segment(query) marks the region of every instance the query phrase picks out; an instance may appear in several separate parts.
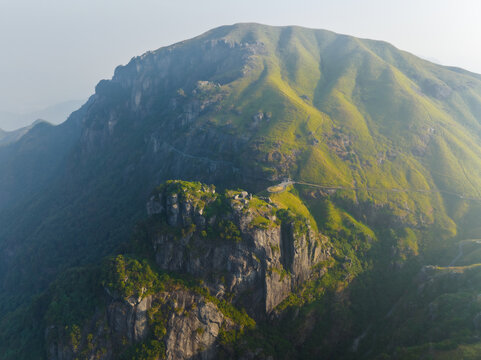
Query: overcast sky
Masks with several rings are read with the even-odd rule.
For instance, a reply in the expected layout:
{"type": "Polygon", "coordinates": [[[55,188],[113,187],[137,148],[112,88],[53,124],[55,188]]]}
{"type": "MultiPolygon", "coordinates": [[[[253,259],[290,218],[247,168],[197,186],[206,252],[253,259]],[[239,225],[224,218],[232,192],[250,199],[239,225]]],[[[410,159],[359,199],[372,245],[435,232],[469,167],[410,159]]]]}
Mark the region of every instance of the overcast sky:
{"type": "Polygon", "coordinates": [[[213,27],[240,22],[256,22],[274,25],[297,25],[325,29],[361,37],[385,40],[400,48],[445,64],[458,66],[481,74],[481,0],[405,0],[401,1],[379,0],[142,0],[0,0],[0,111],[29,112],[71,99],[85,99],[92,93],[97,82],[101,79],[111,77],[116,66],[127,63],[131,57],[199,34],[213,27]]]}

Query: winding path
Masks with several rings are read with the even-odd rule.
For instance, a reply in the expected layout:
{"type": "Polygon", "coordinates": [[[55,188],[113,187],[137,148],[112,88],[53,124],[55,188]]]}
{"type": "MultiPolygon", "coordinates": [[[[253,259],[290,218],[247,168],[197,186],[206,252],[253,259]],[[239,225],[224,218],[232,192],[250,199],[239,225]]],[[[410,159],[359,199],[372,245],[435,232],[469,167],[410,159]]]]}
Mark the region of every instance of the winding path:
{"type": "Polygon", "coordinates": [[[279,193],[285,191],[287,187],[296,183],[297,182],[291,181],[293,180],[288,179],[276,185],[271,186],[267,188],[267,191],[271,193],[279,193]]]}
{"type": "Polygon", "coordinates": [[[477,201],[481,201],[481,197],[472,197],[457,193],[443,190],[417,189],[395,188],[382,188],[360,187],[351,187],[334,185],[322,184],[317,184],[300,181],[295,181],[290,179],[282,182],[276,185],[270,186],[266,191],[273,193],[277,193],[282,192],[286,190],[287,186],[291,185],[296,184],[314,187],[323,189],[328,190],[352,190],[356,191],[361,190],[371,192],[378,192],[399,193],[406,192],[426,194],[432,194],[437,193],[450,195],[455,196],[461,199],[466,200],[477,201]]]}
{"type": "Polygon", "coordinates": [[[464,245],[468,243],[472,243],[481,244],[481,239],[468,239],[461,241],[458,245],[458,253],[451,262],[448,266],[451,267],[455,266],[456,262],[464,255],[464,251],[463,249],[464,245]]]}

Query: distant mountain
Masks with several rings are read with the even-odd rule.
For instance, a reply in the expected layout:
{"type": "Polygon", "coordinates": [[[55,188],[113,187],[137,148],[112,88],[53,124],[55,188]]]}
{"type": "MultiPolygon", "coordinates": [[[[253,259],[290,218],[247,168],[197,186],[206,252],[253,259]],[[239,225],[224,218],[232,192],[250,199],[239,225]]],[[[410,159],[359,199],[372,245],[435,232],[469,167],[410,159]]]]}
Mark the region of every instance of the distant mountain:
{"type": "Polygon", "coordinates": [[[49,182],[60,169],[60,164],[65,165],[65,153],[71,149],[79,135],[79,124],[72,120],[70,123],[54,126],[44,121],[36,121],[32,125],[15,131],[0,133],[0,212],[4,211],[8,212],[11,205],[22,203],[22,199],[29,199],[33,196],[38,196],[49,183],[49,182]]]}
{"type": "MultiPolygon", "coordinates": [[[[445,269],[451,263],[460,240],[481,238],[481,76],[464,70],[433,64],[385,43],[299,27],[273,27],[256,24],[239,24],[215,29],[195,38],[145,54],[116,69],[113,79],[100,81],[91,99],[59,126],[38,124],[16,142],[0,147],[0,330],[0,350],[7,359],[44,357],[56,359],[84,354],[110,360],[116,353],[94,341],[103,330],[114,337],[125,333],[121,346],[131,346],[132,358],[159,358],[164,345],[173,343],[162,310],[180,321],[196,312],[165,295],[161,279],[180,292],[185,286],[168,282],[163,271],[172,271],[198,293],[185,292],[182,298],[197,296],[237,316],[230,306],[242,306],[228,288],[233,275],[241,284],[249,274],[232,270],[248,263],[278,280],[263,285],[278,288],[285,298],[256,319],[259,325],[244,333],[230,332],[220,325],[193,333],[193,356],[218,356],[194,342],[209,335],[227,351],[226,357],[261,358],[408,359],[410,355],[450,358],[471,340],[468,352],[478,345],[476,316],[479,309],[471,284],[462,285],[473,307],[464,315],[459,332],[421,336],[435,319],[428,316],[410,318],[411,300],[418,294],[412,284],[427,265],[445,269]],[[169,210],[156,226],[145,228],[145,205],[158,185],[172,178],[217,185],[217,190],[242,188],[261,197],[236,194],[229,204],[242,213],[243,205],[254,204],[248,222],[220,216],[229,210],[221,198],[209,211],[211,231],[195,232],[202,220],[186,216],[203,207],[214,195],[184,205],[180,199],[202,193],[207,185],[182,183],[196,194],[181,190],[163,192],[156,208],[169,210]],[[266,242],[267,235],[244,236],[238,228],[252,225],[281,232],[278,245],[264,247],[280,254],[282,268],[265,266],[271,258],[249,253],[216,273],[192,272],[213,249],[201,248],[202,238],[220,242],[232,240],[231,253],[246,251],[242,242],[266,242]],[[146,294],[160,301],[148,314],[155,316],[149,338],[137,337],[136,327],[119,322],[95,328],[96,315],[110,317],[102,306],[130,312],[149,325],[146,311],[137,308],[146,294]],[[293,253],[320,259],[300,247],[301,240],[285,242],[292,232],[306,236],[308,227],[317,234],[327,257],[312,266],[310,275],[294,281],[293,253]],[[103,288],[95,266],[104,256],[125,255],[103,288]],[[165,251],[175,251],[178,268],[152,252],[162,246],[165,251]],[[269,193],[266,189],[288,178],[295,183],[286,190],[269,193]],[[216,294],[207,293],[189,280],[205,284],[215,280],[216,294]],[[129,276],[148,282],[144,290],[129,282],[129,276]],[[111,285],[126,293],[102,292],[111,285]],[[392,315],[397,331],[386,331],[392,315]],[[110,304],[128,301],[128,308],[110,304]],[[273,211],[259,212],[255,204],[273,211]],[[169,218],[186,218],[171,224],[169,218]]],[[[425,299],[443,299],[453,286],[440,287],[425,299]]],[[[430,304],[420,301],[419,312],[430,309],[430,304]]],[[[477,283],[476,272],[463,278],[477,283]]],[[[456,324],[456,313],[445,317],[456,324]]],[[[460,309],[466,302],[453,300],[460,309]]]]}
{"type": "Polygon", "coordinates": [[[0,130],[0,146],[2,146],[10,144],[17,141],[23,136],[27,133],[35,126],[40,123],[46,122],[43,120],[36,120],[30,125],[16,130],[10,131],[5,131],[1,129],[0,130]]]}
{"type": "Polygon", "coordinates": [[[77,100],[71,100],[56,104],[41,110],[25,114],[17,114],[0,111],[0,129],[11,131],[16,130],[29,125],[33,122],[39,119],[43,119],[53,124],[58,124],[66,120],[71,113],[79,108],[85,101],[77,100]]]}

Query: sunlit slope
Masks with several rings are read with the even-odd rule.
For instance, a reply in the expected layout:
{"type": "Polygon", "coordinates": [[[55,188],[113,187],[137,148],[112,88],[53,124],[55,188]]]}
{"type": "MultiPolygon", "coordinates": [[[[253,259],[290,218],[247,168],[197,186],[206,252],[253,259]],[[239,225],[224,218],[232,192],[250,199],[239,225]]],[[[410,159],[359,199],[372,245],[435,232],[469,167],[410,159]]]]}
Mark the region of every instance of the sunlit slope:
{"type": "Polygon", "coordinates": [[[446,215],[456,220],[462,215],[458,208],[461,197],[481,198],[481,149],[480,145],[481,95],[481,79],[478,75],[433,64],[401,51],[386,43],[338,35],[327,31],[290,27],[279,28],[250,24],[242,24],[225,29],[224,39],[231,42],[256,41],[263,45],[263,51],[255,55],[252,68],[241,78],[225,86],[229,89],[229,96],[225,101],[237,109],[237,114],[225,113],[215,114],[216,121],[233,125],[245,134],[252,134],[251,145],[257,156],[243,160],[253,161],[271,179],[286,176],[306,182],[358,188],[356,195],[349,193],[355,201],[373,201],[379,204],[387,204],[410,223],[430,223],[438,221],[453,232],[455,227],[446,215]],[[255,122],[252,115],[258,113],[268,114],[270,118],[255,122]],[[362,188],[375,190],[364,192],[362,188]]]}

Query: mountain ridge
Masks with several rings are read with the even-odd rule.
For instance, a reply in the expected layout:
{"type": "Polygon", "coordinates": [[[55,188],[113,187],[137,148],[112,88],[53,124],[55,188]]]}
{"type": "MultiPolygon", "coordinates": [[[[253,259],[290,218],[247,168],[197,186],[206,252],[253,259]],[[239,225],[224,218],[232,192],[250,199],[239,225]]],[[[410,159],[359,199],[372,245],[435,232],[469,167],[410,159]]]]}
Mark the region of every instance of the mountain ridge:
{"type": "MultiPolygon", "coordinates": [[[[241,103],[247,101],[247,104],[252,101],[254,108],[250,109],[251,105],[248,105],[247,123],[246,122],[246,115],[237,115],[229,110],[227,114],[225,112],[220,115],[232,118],[232,124],[228,124],[226,126],[220,122],[221,127],[216,127],[214,121],[214,127],[209,123],[209,130],[211,134],[206,136],[212,136],[218,139],[215,141],[219,142],[219,134],[216,133],[223,127],[226,129],[233,126],[235,130],[228,130],[228,132],[237,131],[245,131],[252,134],[254,129],[257,133],[264,131],[271,131],[271,140],[267,137],[267,141],[262,139],[247,140],[247,143],[251,143],[245,151],[247,151],[245,157],[250,157],[255,162],[249,161],[251,163],[242,166],[244,174],[249,174],[248,170],[253,165],[258,168],[264,166],[270,167],[274,172],[269,174],[264,174],[256,169],[257,175],[253,174],[255,177],[262,178],[262,177],[275,179],[281,176],[290,175],[285,171],[293,165],[293,159],[292,152],[296,153],[300,151],[304,151],[306,159],[307,163],[301,167],[301,172],[297,175],[297,179],[308,180],[311,182],[323,182],[332,183],[331,177],[337,181],[341,180],[342,183],[350,183],[352,180],[365,182],[365,180],[360,180],[367,175],[361,175],[361,179],[356,175],[357,179],[349,178],[353,175],[349,175],[350,171],[343,162],[333,159],[333,157],[344,156],[358,156],[357,154],[353,155],[353,152],[346,151],[346,145],[348,148],[353,141],[349,138],[344,138],[338,139],[340,132],[339,130],[330,131],[330,135],[328,131],[326,131],[329,126],[326,120],[333,116],[340,119],[344,118],[347,120],[337,121],[339,125],[335,126],[348,126],[342,132],[349,137],[354,136],[353,131],[360,133],[365,132],[367,135],[366,130],[360,130],[366,128],[359,119],[356,112],[339,113],[336,109],[338,103],[343,101],[341,93],[336,89],[334,93],[334,101],[330,116],[318,110],[315,106],[308,103],[299,97],[303,93],[307,93],[304,89],[298,90],[301,94],[298,95],[292,92],[285,84],[285,80],[279,80],[277,67],[273,62],[270,72],[275,72],[270,81],[268,78],[264,85],[258,82],[261,86],[266,86],[265,90],[269,93],[269,90],[275,96],[272,101],[273,101],[279,104],[285,104],[283,114],[277,114],[273,111],[271,117],[277,117],[276,122],[280,125],[276,126],[268,126],[274,122],[265,120],[268,118],[262,115],[262,120],[250,122],[251,116],[253,117],[259,113],[260,106],[267,107],[269,102],[263,101],[264,105],[257,104],[258,102],[255,98],[249,97],[248,92],[246,100],[242,100],[242,97],[237,99],[241,103]],[[307,141],[318,142],[322,139],[318,134],[315,134],[315,128],[300,131],[295,129],[299,126],[306,127],[311,127],[313,126],[299,119],[293,122],[292,118],[286,118],[284,114],[293,114],[297,117],[299,116],[295,114],[303,114],[306,118],[310,118],[312,123],[314,123],[314,117],[317,118],[314,125],[326,135],[321,135],[325,138],[321,142],[321,149],[313,148],[308,147],[307,151],[299,148],[298,141],[293,135],[297,131],[297,136],[301,136],[301,143],[306,143],[307,141]],[[281,147],[280,151],[271,148],[266,154],[262,148],[267,146],[267,149],[273,145],[277,139],[282,139],[285,135],[285,129],[289,131],[292,135],[288,135],[281,147]],[[326,173],[320,179],[317,174],[313,176],[309,173],[304,173],[306,168],[318,169],[316,173],[326,173]],[[277,86],[281,86],[282,91],[280,93],[270,90],[273,86],[277,90],[277,86]],[[264,153],[268,157],[267,162],[262,159],[256,159],[260,156],[265,156],[264,153]],[[340,168],[335,170],[333,164],[336,163],[336,167],[340,168]],[[273,162],[278,163],[272,168],[273,162]],[[303,140],[307,137],[312,139],[307,140],[303,140]],[[318,163],[319,159],[325,159],[318,163]],[[313,135],[308,135],[310,131],[313,135]],[[287,150],[282,150],[283,146],[287,150]],[[260,154],[256,156],[256,151],[260,154]],[[327,169],[328,173],[322,169],[327,169]],[[318,165],[321,164],[321,169],[318,165]],[[343,121],[345,125],[342,125],[343,121]],[[352,125],[355,125],[354,129],[352,125]],[[310,162],[315,161],[315,163],[310,162]]],[[[142,116],[142,110],[146,113],[153,111],[148,108],[142,109],[143,104],[142,99],[138,97],[148,93],[149,90],[143,91],[144,82],[139,82],[135,89],[131,91],[130,95],[123,93],[122,86],[130,86],[128,78],[132,74],[138,73],[139,71],[143,72],[144,79],[149,79],[148,71],[154,71],[156,68],[153,63],[143,71],[142,67],[136,68],[140,65],[139,60],[146,64],[150,62],[154,61],[155,56],[165,56],[162,54],[166,53],[167,58],[161,61],[166,62],[173,50],[184,51],[185,45],[194,44],[196,48],[199,38],[198,38],[158,50],[157,52],[145,54],[141,57],[134,58],[128,65],[117,68],[112,81],[109,82],[101,81],[97,87],[97,93],[91,101],[87,111],[92,111],[93,107],[103,106],[102,101],[106,102],[105,106],[108,106],[109,97],[113,94],[117,94],[122,97],[129,101],[130,105],[129,109],[124,113],[132,114],[128,116],[135,117],[142,116]],[[124,85],[121,84],[125,80],[121,80],[123,76],[127,76],[124,85]],[[100,105],[95,105],[97,103],[100,105]]],[[[220,47],[214,51],[219,51],[219,54],[229,51],[230,47],[236,44],[235,42],[231,43],[229,39],[225,40],[222,40],[225,36],[224,34],[232,34],[230,39],[233,40],[252,37],[255,35],[259,37],[259,41],[256,40],[253,44],[249,44],[242,47],[242,45],[237,48],[234,46],[233,51],[246,55],[240,55],[242,66],[248,66],[246,69],[249,70],[249,66],[256,66],[260,64],[252,62],[257,58],[259,58],[258,52],[265,51],[264,47],[258,42],[268,35],[279,36],[281,32],[284,32],[285,36],[289,36],[289,32],[293,32],[298,31],[299,28],[264,28],[261,26],[256,25],[252,30],[249,25],[238,25],[240,26],[226,27],[222,27],[206,33],[200,36],[200,39],[209,38],[212,34],[216,34],[215,38],[220,38],[222,41],[220,47]],[[262,35],[262,29],[269,29],[266,35],[262,35]],[[260,35],[255,34],[260,31],[260,35]],[[242,56],[247,56],[243,60],[242,56]],[[274,32],[274,35],[269,33],[274,32]]],[[[98,120],[92,116],[85,120],[83,125],[84,129],[80,138],[80,145],[84,150],[76,155],[81,157],[85,155],[86,156],[93,151],[100,151],[96,148],[97,144],[108,144],[111,132],[112,134],[115,130],[116,124],[120,122],[119,118],[124,118],[127,126],[133,129],[137,126],[135,122],[130,123],[124,115],[119,117],[118,115],[118,111],[114,111],[110,116],[113,116],[114,120],[107,124],[99,118],[98,120]]],[[[195,96],[202,96],[195,94],[194,99],[188,100],[183,104],[185,97],[174,95],[173,98],[180,104],[187,107],[187,112],[185,112],[183,108],[179,109],[182,114],[177,116],[183,116],[185,120],[182,120],[187,124],[189,121],[189,117],[199,117],[202,106],[212,106],[208,100],[205,104],[201,103],[205,100],[198,100],[195,96]]],[[[214,156],[215,161],[221,160],[233,162],[236,156],[236,146],[239,150],[241,146],[247,146],[242,144],[246,144],[246,140],[240,139],[236,139],[235,134],[231,143],[235,146],[230,150],[230,154],[227,159],[224,154],[222,159],[215,150],[207,153],[201,148],[208,149],[209,146],[196,147],[195,150],[184,152],[190,155],[202,156],[203,151],[208,159],[214,156]]],[[[175,89],[169,90],[171,94],[180,88],[185,87],[187,92],[194,90],[200,93],[205,92],[206,96],[210,96],[209,92],[223,91],[214,86],[211,90],[208,83],[207,88],[201,89],[196,89],[196,85],[189,80],[186,84],[177,84],[173,86],[168,82],[176,81],[172,76],[165,78],[168,80],[163,80],[163,86],[169,86],[175,89]]],[[[342,49],[346,48],[347,44],[348,53],[352,52],[351,46],[357,47],[360,41],[361,40],[353,40],[346,36],[342,36],[338,37],[333,33],[321,31],[319,34],[327,34],[328,39],[327,40],[326,47],[332,41],[341,42],[342,49]]],[[[356,151],[365,152],[364,148],[373,147],[373,141],[369,134],[360,140],[362,140],[362,144],[356,151]]],[[[171,154],[175,153],[175,149],[181,149],[182,147],[162,140],[164,145],[164,147],[173,146],[170,150],[167,149],[163,150],[171,154]]],[[[226,170],[230,167],[227,163],[217,162],[211,163],[209,160],[205,165],[212,166],[228,166],[224,168],[226,170]]],[[[239,63],[237,59],[231,63],[227,62],[224,62],[226,69],[237,67],[239,63]]],[[[209,68],[211,62],[207,62],[201,76],[205,78],[207,76],[205,71],[215,71],[214,68],[209,68]]],[[[165,101],[161,101],[159,105],[159,109],[163,107],[165,109],[172,109],[171,104],[165,101]]],[[[179,60],[184,68],[181,67],[183,72],[189,65],[185,61],[186,56],[183,55],[179,60]]],[[[149,146],[155,147],[156,138],[157,134],[154,132],[150,135],[151,137],[149,146]]],[[[367,159],[362,161],[366,162],[367,161],[371,163],[375,162],[384,161],[382,158],[388,156],[383,154],[381,158],[367,159]]],[[[157,183],[162,182],[162,177],[159,178],[148,187],[153,187],[157,183]]],[[[217,102],[222,101],[222,94],[213,95],[217,98],[217,102]]],[[[251,70],[250,75],[251,73],[255,77],[259,70],[251,70]]],[[[202,44],[200,50],[201,50],[203,46],[208,46],[210,40],[207,40],[207,43],[202,44]]],[[[180,154],[182,153],[176,153],[175,157],[186,158],[180,154]]],[[[292,50],[292,54],[298,54],[295,46],[292,50]]],[[[173,131],[177,131],[175,123],[172,123],[172,127],[173,131]]],[[[332,83],[332,80],[331,83],[328,87],[336,86],[337,82],[332,83]]],[[[327,101],[320,97],[318,101],[322,103],[327,101]]],[[[226,136],[226,130],[221,130],[222,136],[226,136]]],[[[180,169],[179,169],[176,176],[185,177],[181,175],[180,169]]],[[[403,202],[407,200],[406,198],[402,199],[402,196],[398,196],[401,197],[400,201],[403,202]]],[[[351,58],[347,58],[343,61],[348,61],[352,62],[351,58]]],[[[261,114],[268,113],[270,109],[267,109],[261,114]]],[[[312,89],[316,84],[311,83],[310,88],[312,89]]],[[[247,77],[245,76],[239,78],[241,81],[247,77]]],[[[287,80],[289,79],[289,74],[286,72],[287,80]]],[[[429,133],[425,136],[429,141],[429,133]]],[[[376,155],[376,150],[370,151],[376,155]]],[[[421,141],[421,146],[424,146],[422,138],[421,141]]],[[[369,57],[372,52],[371,51],[367,53],[369,57]]],[[[326,103],[327,107],[332,106],[328,103],[326,103]]],[[[200,174],[204,171],[199,168],[200,174]]],[[[150,80],[145,80],[146,85],[150,80]]],[[[326,106],[321,107],[326,111],[326,106]]],[[[308,59],[313,57],[306,55],[308,59]]],[[[200,125],[194,125],[194,129],[200,125]]],[[[356,166],[353,162],[350,166],[356,166]]],[[[200,131],[201,134],[203,130],[194,130],[196,131],[200,131]]],[[[164,76],[161,71],[161,78],[164,76]]],[[[227,77],[226,81],[232,78],[227,77]]],[[[202,65],[202,61],[197,63],[202,65]]],[[[263,81],[262,76],[259,81],[263,81]]],[[[301,146],[305,149],[305,144],[301,146]]],[[[150,156],[156,153],[154,151],[150,156]]],[[[354,162],[359,160],[353,159],[354,162]]],[[[316,73],[314,69],[312,73],[316,73]]],[[[239,86],[243,86],[241,82],[239,86]]],[[[311,96],[315,102],[315,98],[311,96]]],[[[349,105],[345,108],[349,109],[349,105]]],[[[103,111],[100,107],[99,111],[103,111]]],[[[422,147],[419,151],[423,151],[422,147]]],[[[420,169],[416,169],[418,173],[420,169]]],[[[301,72],[299,76],[302,75],[302,70],[301,72]]],[[[327,77],[332,75],[327,74],[327,77]]],[[[177,76],[182,80],[182,77],[177,76]]],[[[303,35],[301,33],[301,40],[303,35]]],[[[234,169],[228,171],[232,172],[234,169]]],[[[311,70],[308,66],[307,69],[311,70]]],[[[372,158],[372,155],[368,156],[372,158]]],[[[207,178],[203,180],[209,180],[207,178]]]]}
{"type": "MultiPolygon", "coordinates": [[[[46,290],[58,273],[73,266],[85,266],[115,253],[127,243],[135,223],[143,217],[145,199],[156,186],[172,178],[214,184],[220,189],[237,187],[264,196],[305,217],[332,241],[335,251],[332,267],[318,284],[307,284],[280,306],[289,309],[317,304],[315,318],[322,322],[324,311],[334,304],[321,295],[337,287],[345,300],[351,291],[360,295],[352,307],[340,307],[353,316],[345,320],[346,330],[336,318],[330,323],[336,331],[318,330],[330,340],[322,347],[330,355],[338,353],[336,338],[346,345],[368,320],[361,314],[385,314],[402,295],[401,289],[415,272],[426,264],[448,265],[457,241],[478,236],[481,205],[468,199],[480,197],[481,177],[481,76],[461,70],[433,64],[386,43],[298,27],[272,27],[256,24],[239,24],[214,29],[197,37],[135,57],[126,65],[117,67],[112,79],[100,81],[88,102],[61,125],[0,148],[0,166],[5,174],[28,171],[22,159],[35,155],[52,167],[35,169],[25,185],[0,182],[0,190],[11,198],[0,207],[0,248],[2,252],[0,309],[3,315],[28,302],[31,297],[46,290]],[[266,194],[267,187],[281,182],[286,177],[299,183],[277,194],[266,194]],[[364,280],[367,287],[386,294],[370,304],[361,288],[364,280]],[[341,184],[348,189],[325,189],[310,187],[308,183],[335,187],[341,184]],[[414,195],[394,189],[420,189],[426,192],[414,195]],[[44,176],[38,185],[35,180],[39,174],[44,176]],[[391,188],[392,192],[372,191],[391,188]],[[448,194],[463,194],[464,198],[448,194]]],[[[314,332],[306,331],[304,354],[317,354],[314,332]]]]}
{"type": "Polygon", "coordinates": [[[21,128],[26,127],[38,119],[45,119],[45,120],[55,124],[59,124],[66,120],[70,114],[85,102],[81,100],[70,100],[55,104],[33,112],[19,114],[7,112],[0,112],[0,128],[5,128],[9,131],[15,131],[21,128]]]}
{"type": "Polygon", "coordinates": [[[27,133],[34,127],[39,124],[42,123],[50,124],[50,123],[46,121],[41,119],[37,119],[29,125],[15,130],[10,131],[6,131],[0,128],[0,146],[8,145],[9,144],[17,141],[18,140],[27,133]]]}

